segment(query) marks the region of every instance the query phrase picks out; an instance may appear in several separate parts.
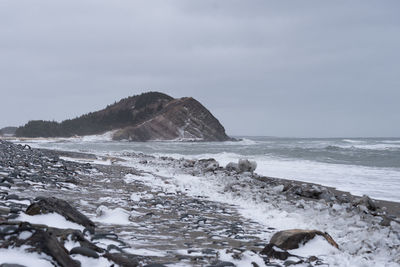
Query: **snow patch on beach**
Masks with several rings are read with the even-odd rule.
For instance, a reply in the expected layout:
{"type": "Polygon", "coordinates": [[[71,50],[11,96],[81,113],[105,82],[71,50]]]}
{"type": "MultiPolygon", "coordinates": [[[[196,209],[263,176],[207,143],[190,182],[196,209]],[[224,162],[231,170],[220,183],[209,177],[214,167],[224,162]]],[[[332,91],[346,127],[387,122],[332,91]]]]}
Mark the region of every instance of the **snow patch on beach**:
{"type": "Polygon", "coordinates": [[[301,246],[299,248],[291,250],[288,250],[288,252],[294,255],[305,257],[308,257],[318,255],[321,257],[322,255],[326,256],[327,255],[331,255],[335,254],[340,253],[340,251],[327,242],[327,240],[323,237],[317,234],[314,238],[301,246]]]}
{"type": "Polygon", "coordinates": [[[17,264],[25,266],[34,267],[51,267],[55,266],[51,263],[51,258],[46,255],[35,253],[31,253],[24,251],[29,247],[25,246],[20,247],[3,249],[0,249],[0,263],[17,264]]]}
{"type": "Polygon", "coordinates": [[[46,225],[50,227],[52,227],[64,229],[75,229],[83,231],[84,227],[81,225],[72,222],[67,220],[66,218],[61,215],[57,213],[52,213],[36,215],[31,216],[24,213],[20,213],[20,215],[14,220],[19,221],[23,221],[28,222],[34,224],[41,224],[46,225]]]}
{"type": "Polygon", "coordinates": [[[132,214],[126,210],[122,208],[117,207],[119,208],[112,209],[108,208],[102,205],[98,207],[96,211],[97,217],[93,218],[92,217],[93,221],[99,222],[104,224],[108,224],[123,225],[132,224],[132,222],[128,218],[132,215],[136,215],[137,214],[132,214]]]}
{"type": "Polygon", "coordinates": [[[101,257],[96,259],[95,258],[87,257],[82,255],[76,254],[70,256],[72,257],[72,258],[81,262],[81,266],[84,267],[105,267],[114,266],[116,265],[112,262],[111,262],[105,258],[101,257]]]}

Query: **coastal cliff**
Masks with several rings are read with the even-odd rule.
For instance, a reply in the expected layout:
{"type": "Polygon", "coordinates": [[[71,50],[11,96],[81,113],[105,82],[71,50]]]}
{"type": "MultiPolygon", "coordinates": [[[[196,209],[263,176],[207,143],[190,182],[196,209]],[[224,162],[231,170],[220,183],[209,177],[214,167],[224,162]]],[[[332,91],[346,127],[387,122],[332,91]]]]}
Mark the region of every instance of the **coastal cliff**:
{"type": "Polygon", "coordinates": [[[99,111],[86,114],[74,119],[62,121],[61,123],[53,121],[31,121],[16,130],[16,137],[67,137],[100,134],[114,130],[113,139],[116,140],[142,141],[159,140],[179,140],[202,141],[221,141],[232,140],[225,132],[224,128],[218,120],[199,102],[193,98],[187,97],[175,99],[165,94],[157,92],[148,92],[143,94],[126,98],[99,111]]]}

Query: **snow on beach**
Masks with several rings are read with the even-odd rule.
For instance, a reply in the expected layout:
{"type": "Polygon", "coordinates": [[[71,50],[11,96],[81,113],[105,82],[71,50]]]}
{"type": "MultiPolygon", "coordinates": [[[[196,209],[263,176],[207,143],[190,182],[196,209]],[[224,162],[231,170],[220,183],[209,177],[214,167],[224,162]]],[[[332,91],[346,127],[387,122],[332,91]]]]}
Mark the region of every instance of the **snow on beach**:
{"type": "MultiPolygon", "coordinates": [[[[311,202],[300,200],[297,205],[293,205],[278,194],[269,197],[253,186],[251,178],[242,177],[239,182],[226,175],[210,174],[202,176],[195,176],[188,174],[175,166],[171,166],[159,163],[156,159],[154,164],[140,164],[138,160],[126,158],[124,165],[130,166],[155,174],[152,180],[147,178],[142,182],[155,187],[162,187],[169,192],[176,190],[183,191],[192,196],[203,196],[213,201],[222,202],[234,205],[244,217],[255,221],[265,228],[272,227],[278,230],[293,229],[317,229],[328,232],[340,245],[340,250],[328,249],[321,240],[315,240],[306,246],[296,251],[302,254],[310,253],[323,259],[332,266],[399,266],[395,262],[400,254],[399,248],[400,242],[399,235],[400,225],[393,222],[391,228],[379,226],[379,219],[355,212],[347,211],[348,206],[337,205],[330,207],[322,202],[311,202]],[[230,186],[238,188],[231,191],[225,189],[230,186]],[[167,177],[167,184],[162,177],[167,177]]],[[[263,239],[268,241],[272,234],[264,233],[263,239]]]]}
{"type": "MultiPolygon", "coordinates": [[[[124,176],[123,181],[127,185],[131,184],[135,186],[142,184],[151,189],[144,192],[129,192],[127,198],[134,203],[144,202],[155,197],[184,194],[194,199],[204,199],[216,203],[222,203],[230,206],[240,214],[245,220],[252,221],[260,230],[255,236],[266,243],[276,231],[290,229],[315,229],[328,232],[339,245],[339,250],[329,247],[324,241],[317,238],[312,240],[293,252],[303,255],[313,254],[331,266],[398,266],[400,239],[399,233],[400,229],[399,224],[394,221],[388,227],[379,225],[382,218],[373,216],[360,210],[354,209],[350,203],[340,205],[336,204],[330,205],[322,201],[307,201],[303,199],[289,200],[282,194],[283,187],[279,185],[268,190],[264,189],[262,182],[255,180],[249,175],[228,175],[220,171],[209,172],[183,167],[187,160],[179,159],[159,158],[143,155],[125,153],[120,151],[112,153],[91,151],[97,153],[99,160],[93,161],[79,158],[79,162],[88,162],[105,165],[110,167],[119,165],[135,168],[143,173],[139,174],[131,173],[124,176]],[[123,156],[124,162],[114,162],[99,159],[110,156],[123,156]]],[[[145,215],[128,209],[126,200],[116,201],[120,196],[116,193],[114,198],[108,199],[103,197],[104,201],[118,203],[119,206],[98,208],[98,212],[92,219],[101,224],[139,227],[134,221],[135,216],[141,217],[145,215]]],[[[247,259],[258,263],[261,259],[259,255],[246,251],[240,261],[221,250],[221,258],[235,263],[239,266],[245,266],[247,259]]],[[[288,159],[288,164],[283,168],[301,168],[288,159]]],[[[170,208],[164,204],[155,204],[161,210],[170,208]]],[[[112,179],[104,179],[104,183],[111,183],[112,179]]],[[[262,163],[257,171],[263,171],[262,163]]],[[[339,165],[335,167],[347,167],[350,165],[339,165]]],[[[131,240],[131,245],[135,246],[135,240],[131,240]]],[[[137,243],[137,249],[144,249],[137,243]]],[[[73,158],[66,157],[63,159],[68,160],[73,158]]],[[[132,233],[126,232],[125,237],[132,233]]],[[[133,208],[139,208],[136,203],[133,208]]],[[[155,253],[161,253],[158,249],[155,253]]],[[[369,172],[374,169],[370,167],[369,172]]]]}
{"type": "Polygon", "coordinates": [[[83,231],[84,230],[84,226],[71,222],[67,220],[61,215],[57,213],[52,213],[37,215],[31,216],[24,213],[22,213],[14,220],[19,221],[23,221],[28,222],[34,224],[41,224],[46,225],[50,227],[55,227],[65,229],[75,229],[83,231]]]}

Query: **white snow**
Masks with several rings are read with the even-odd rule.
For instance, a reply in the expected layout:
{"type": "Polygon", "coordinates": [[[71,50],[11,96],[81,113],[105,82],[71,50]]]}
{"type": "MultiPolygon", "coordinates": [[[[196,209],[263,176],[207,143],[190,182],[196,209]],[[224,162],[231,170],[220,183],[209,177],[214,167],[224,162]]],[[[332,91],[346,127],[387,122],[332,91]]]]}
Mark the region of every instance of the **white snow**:
{"type": "Polygon", "coordinates": [[[18,217],[13,220],[20,221],[25,221],[34,224],[41,224],[46,225],[50,227],[52,227],[64,229],[75,229],[83,231],[84,230],[84,226],[78,224],[67,220],[66,218],[61,215],[57,213],[52,213],[36,215],[31,216],[24,213],[20,213],[18,217]]]}
{"type": "Polygon", "coordinates": [[[0,263],[18,264],[31,267],[53,267],[54,265],[50,262],[50,258],[49,256],[36,253],[29,253],[24,250],[28,247],[22,246],[24,247],[14,248],[0,249],[0,263]]]}
{"type": "MultiPolygon", "coordinates": [[[[238,180],[221,174],[211,174],[196,176],[184,173],[184,169],[180,169],[164,163],[160,164],[156,163],[143,165],[134,160],[128,161],[122,164],[158,174],[146,179],[146,184],[154,188],[161,188],[165,191],[181,191],[194,197],[201,196],[205,197],[209,200],[235,205],[242,216],[258,223],[263,228],[273,227],[277,230],[298,229],[314,229],[328,232],[339,245],[340,250],[335,251],[330,247],[326,250],[321,245],[321,251],[316,250],[316,246],[320,245],[318,239],[305,246],[299,253],[305,253],[310,250],[316,253],[332,266],[399,266],[393,262],[400,257],[399,247],[400,241],[399,237],[400,225],[396,223],[389,227],[382,227],[378,225],[379,219],[371,216],[368,223],[362,219],[361,213],[347,212],[345,207],[339,208],[337,204],[332,208],[322,202],[312,202],[300,201],[305,208],[299,208],[284,199],[277,190],[272,190],[271,195],[264,195],[257,187],[252,185],[255,181],[250,178],[243,177],[238,180]],[[248,185],[235,192],[223,191],[227,186],[239,182],[248,185]]],[[[259,235],[267,244],[273,233],[263,232],[259,235]]]]}
{"type": "Polygon", "coordinates": [[[105,258],[101,257],[96,259],[96,258],[87,257],[82,255],[76,254],[70,256],[72,257],[72,258],[80,261],[82,265],[80,266],[85,267],[109,267],[114,265],[114,264],[105,258]]]}
{"type": "Polygon", "coordinates": [[[163,257],[167,256],[167,253],[164,251],[154,250],[142,248],[127,248],[123,250],[125,251],[125,252],[134,254],[139,255],[146,256],[150,256],[163,257]]]}
{"type": "Polygon", "coordinates": [[[25,240],[31,237],[32,235],[32,233],[28,231],[24,231],[20,233],[18,238],[22,240],[25,240]]]}
{"type": "Polygon", "coordinates": [[[97,217],[93,218],[93,220],[101,223],[108,224],[124,225],[133,223],[129,221],[129,219],[130,213],[124,209],[120,208],[110,209],[105,206],[102,205],[97,208],[96,213],[97,213],[97,217]]]}
{"type": "Polygon", "coordinates": [[[318,235],[314,237],[314,238],[303,245],[296,249],[291,250],[287,251],[292,254],[304,257],[315,256],[329,255],[339,253],[338,249],[337,249],[327,242],[327,240],[323,237],[319,235],[318,235]]]}
{"type": "MultiPolygon", "coordinates": [[[[331,208],[322,202],[311,202],[299,201],[304,208],[290,203],[280,196],[280,187],[273,188],[270,196],[259,191],[250,178],[241,177],[237,180],[232,177],[211,174],[196,176],[192,175],[154,159],[148,164],[140,164],[137,158],[125,157],[127,161],[120,164],[149,172],[143,176],[131,174],[125,176],[125,183],[140,181],[153,188],[161,189],[165,192],[183,192],[194,197],[202,196],[210,200],[234,205],[243,217],[251,220],[259,224],[261,229],[271,227],[281,230],[300,228],[307,229],[314,229],[328,232],[339,245],[339,250],[326,247],[326,242],[316,239],[309,242],[294,252],[305,255],[315,253],[331,266],[399,266],[400,224],[393,222],[389,228],[378,225],[380,219],[360,213],[346,210],[346,206],[335,205],[331,208]],[[235,192],[223,190],[234,183],[240,183],[248,185],[235,192]]],[[[270,176],[290,178],[333,186],[359,194],[366,194],[392,200],[399,200],[400,183],[398,170],[388,168],[377,168],[347,165],[321,163],[303,160],[287,160],[265,156],[248,158],[257,161],[258,165],[256,172],[270,176]],[[380,176],[379,183],[375,178],[380,176]]],[[[115,224],[129,224],[130,212],[122,209],[110,209],[106,208],[102,214],[93,220],[101,222],[115,224]]],[[[223,165],[231,161],[236,162],[242,155],[231,153],[197,155],[192,158],[201,158],[214,157],[223,165]]],[[[267,244],[273,233],[263,232],[259,235],[267,244]]],[[[221,255],[231,262],[231,256],[227,253],[221,255]]],[[[248,255],[248,259],[258,255],[248,255]]],[[[181,158],[177,153],[174,157],[181,158]]],[[[133,199],[139,199],[137,194],[133,199]]],[[[244,264],[238,266],[248,266],[244,264]]]]}

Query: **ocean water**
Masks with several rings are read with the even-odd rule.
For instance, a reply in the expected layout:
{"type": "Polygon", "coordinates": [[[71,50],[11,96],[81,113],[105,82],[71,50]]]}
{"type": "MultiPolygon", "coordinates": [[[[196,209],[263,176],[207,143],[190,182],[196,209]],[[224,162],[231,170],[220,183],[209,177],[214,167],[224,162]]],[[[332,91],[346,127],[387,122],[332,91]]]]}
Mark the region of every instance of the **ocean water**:
{"type": "Polygon", "coordinates": [[[223,166],[232,161],[236,162],[239,158],[247,158],[256,161],[258,165],[256,172],[263,175],[268,176],[316,183],[335,187],[340,190],[348,191],[356,195],[366,194],[374,198],[400,202],[400,138],[335,138],[329,139],[307,138],[241,137],[243,141],[235,142],[149,142],[144,143],[128,142],[119,142],[109,141],[105,135],[79,138],[43,140],[28,142],[37,147],[88,152],[102,154],[120,155],[124,152],[140,152],[157,156],[170,156],[176,158],[198,159],[203,158],[214,158],[223,166]]]}

